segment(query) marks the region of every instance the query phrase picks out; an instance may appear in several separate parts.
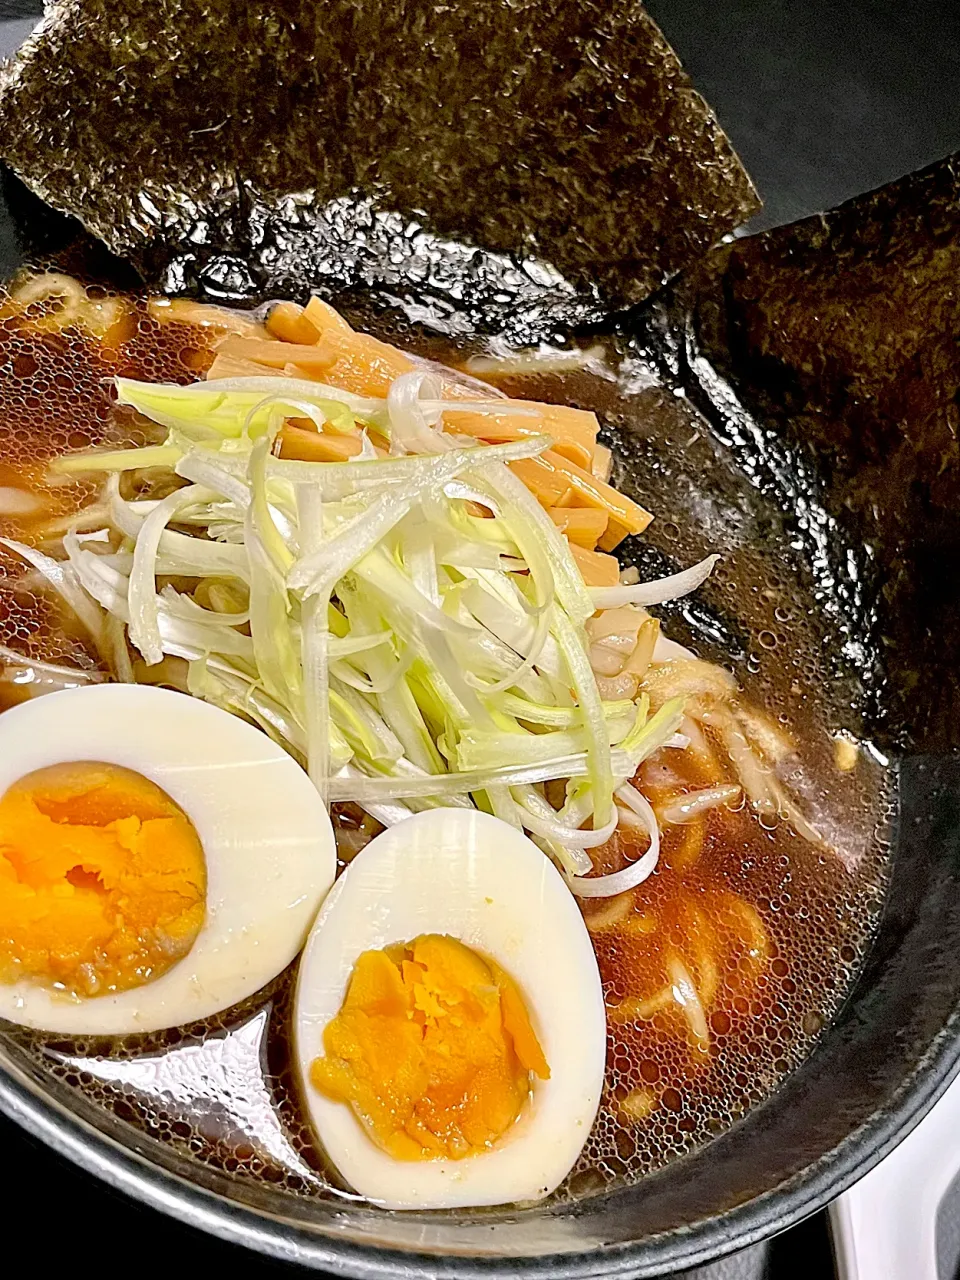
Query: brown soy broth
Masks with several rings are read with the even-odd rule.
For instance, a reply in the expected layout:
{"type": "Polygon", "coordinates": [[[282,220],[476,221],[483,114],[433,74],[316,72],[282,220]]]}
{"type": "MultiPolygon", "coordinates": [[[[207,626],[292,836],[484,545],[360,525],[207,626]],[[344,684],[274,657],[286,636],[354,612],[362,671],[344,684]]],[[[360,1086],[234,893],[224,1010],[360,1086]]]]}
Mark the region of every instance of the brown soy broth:
{"type": "MultiPolygon", "coordinates": [[[[599,1119],[561,1199],[641,1176],[725,1130],[800,1064],[850,988],[868,947],[881,901],[893,793],[886,772],[864,751],[849,773],[834,766],[833,735],[855,727],[856,683],[831,665],[831,643],[783,548],[762,522],[740,517],[746,503],[736,476],[684,404],[658,416],[656,389],[632,386],[623,362],[618,377],[522,377],[503,385],[512,394],[580,404],[600,411],[627,471],[614,479],[659,515],[644,542],[686,563],[716,547],[725,558],[707,589],[723,619],[733,619],[734,646],[704,644],[685,615],[665,616],[665,632],[730,666],[753,701],[794,738],[798,750],[781,770],[843,858],[814,848],[781,822],[765,826],[745,807],[712,809],[692,824],[665,825],[660,866],[627,903],[596,900],[584,908],[599,961],[609,1013],[607,1082],[599,1119]],[[679,965],[704,995],[705,1040],[669,993],[679,965]]],[[[246,1182],[298,1197],[342,1194],[314,1146],[301,1114],[289,1040],[294,975],[289,971],[262,993],[207,1023],[150,1036],[68,1042],[8,1025],[0,1034],[39,1068],[183,1157],[246,1182]]],[[[61,452],[102,443],[120,447],[153,440],[152,428],[112,402],[109,383],[115,374],[189,382],[206,366],[217,331],[156,317],[142,300],[127,299],[105,330],[102,291],[88,291],[93,312],[58,328],[53,305],[16,316],[0,295],[0,485],[36,494],[40,507],[31,517],[0,517],[0,533],[42,546],[53,523],[96,497],[89,484],[50,485],[43,476],[47,461],[61,452]]],[[[0,643],[22,655],[84,668],[97,663],[81,636],[15,557],[0,549],[0,643]]],[[[666,749],[642,771],[639,783],[652,802],[718,781],[687,753],[666,749]]],[[[599,853],[603,870],[613,870],[643,851],[624,834],[599,853]]]]}
{"type": "MultiPolygon", "coordinates": [[[[578,1165],[573,1185],[641,1176],[709,1139],[770,1093],[781,1079],[802,1061],[837,1008],[856,973],[872,931],[881,865],[861,866],[855,880],[832,854],[816,851],[782,823],[767,831],[742,804],[734,812],[720,806],[689,825],[664,825],[661,860],[621,920],[604,924],[604,906],[584,908],[599,961],[608,1008],[608,1066],[603,1111],[578,1165]],[[715,985],[715,994],[704,1000],[709,1040],[701,1043],[676,1002],[658,1010],[635,1008],[639,1001],[651,1006],[672,981],[665,957],[676,954],[702,994],[715,985]]],[[[670,767],[683,786],[702,786],[704,782],[684,767],[683,753],[674,752],[670,767]]],[[[626,842],[607,863],[611,869],[639,852],[626,842]]],[[[642,773],[645,793],[656,794],[642,773]]]]}
{"type": "MultiPolygon", "coordinates": [[[[45,474],[48,461],[64,452],[102,445],[126,447],[152,442],[157,429],[114,403],[111,380],[118,375],[161,381],[192,382],[206,363],[212,335],[195,326],[160,321],[150,315],[142,299],[115,300],[116,311],[104,313],[104,305],[112,300],[109,291],[93,287],[87,291],[89,312],[64,329],[59,328],[58,305],[38,303],[21,312],[11,306],[8,293],[0,293],[0,487],[22,491],[36,500],[36,512],[25,517],[6,515],[0,502],[0,534],[42,548],[47,531],[94,497],[94,485],[83,480],[65,484],[50,483],[45,474]]],[[[22,559],[0,546],[0,642],[18,653],[51,662],[88,667],[93,663],[82,634],[49,593],[36,589],[34,575],[25,574],[22,559]]]]}

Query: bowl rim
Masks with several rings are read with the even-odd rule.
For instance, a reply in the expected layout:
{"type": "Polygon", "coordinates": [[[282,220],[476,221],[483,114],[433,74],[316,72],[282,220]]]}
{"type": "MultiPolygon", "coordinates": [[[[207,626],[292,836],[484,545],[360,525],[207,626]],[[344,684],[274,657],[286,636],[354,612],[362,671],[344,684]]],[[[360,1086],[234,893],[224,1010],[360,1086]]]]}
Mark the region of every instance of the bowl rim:
{"type": "Polygon", "coordinates": [[[955,1009],[889,1103],[825,1154],[776,1187],[723,1212],[645,1238],[587,1250],[517,1256],[428,1253],[319,1236],[287,1219],[274,1218],[248,1205],[232,1201],[165,1168],[97,1128],[66,1107],[14,1063],[0,1061],[0,1111],[36,1139],[113,1188],[189,1226],[274,1259],[358,1280],[400,1280],[411,1275],[411,1262],[422,1280],[475,1280],[524,1276],[545,1280],[598,1280],[602,1277],[647,1280],[715,1261],[789,1228],[824,1207],[878,1164],[919,1122],[960,1072],[960,1009],[955,1009]]]}

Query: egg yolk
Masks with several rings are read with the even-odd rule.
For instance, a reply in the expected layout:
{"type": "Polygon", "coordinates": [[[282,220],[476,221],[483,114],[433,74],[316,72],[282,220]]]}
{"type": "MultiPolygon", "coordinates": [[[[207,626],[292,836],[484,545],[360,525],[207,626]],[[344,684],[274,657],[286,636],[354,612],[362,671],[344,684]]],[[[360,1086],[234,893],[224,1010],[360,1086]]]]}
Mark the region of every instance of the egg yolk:
{"type": "Polygon", "coordinates": [[[362,953],[356,962],[341,1009],[324,1030],[325,1056],[311,1063],[311,1081],[316,1088],[330,1098],[350,1104],[379,1146],[397,1159],[462,1158],[489,1147],[516,1121],[531,1091],[531,1075],[547,1080],[549,1070],[518,987],[502,970],[451,936],[424,935],[408,943],[362,953]]]}
{"type": "Polygon", "coordinates": [[[0,982],[25,979],[87,997],[124,990],[158,977],[187,953],[201,928],[205,913],[206,870],[202,846],[190,819],[162,789],[138,773],[110,764],[84,762],[51,766],[22,777],[0,799],[0,982]]]}

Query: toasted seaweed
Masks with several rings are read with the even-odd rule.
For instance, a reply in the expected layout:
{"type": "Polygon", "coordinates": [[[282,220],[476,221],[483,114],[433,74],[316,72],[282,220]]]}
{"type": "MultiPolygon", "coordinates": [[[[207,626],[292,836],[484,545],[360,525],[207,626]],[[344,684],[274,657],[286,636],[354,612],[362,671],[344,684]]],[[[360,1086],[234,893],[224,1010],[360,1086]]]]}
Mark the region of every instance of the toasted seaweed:
{"type": "Polygon", "coordinates": [[[638,0],[453,0],[441,6],[412,0],[185,0],[175,5],[142,5],[133,0],[61,0],[5,71],[0,84],[0,152],[31,189],[57,209],[77,216],[116,253],[132,260],[149,283],[171,291],[235,300],[372,290],[388,303],[410,299],[420,318],[453,332],[468,326],[525,332],[597,318],[611,308],[637,303],[756,211],[758,199],[731,146],[638,0]]]}
{"type": "Polygon", "coordinates": [[[960,342],[960,156],[955,155],[828,212],[715,249],[634,319],[632,343],[667,386],[685,394],[708,419],[717,438],[736,455],[757,488],[775,495],[790,518],[822,606],[836,615],[845,654],[868,681],[873,730],[885,741],[905,742],[926,750],[960,745],[960,342]]]}

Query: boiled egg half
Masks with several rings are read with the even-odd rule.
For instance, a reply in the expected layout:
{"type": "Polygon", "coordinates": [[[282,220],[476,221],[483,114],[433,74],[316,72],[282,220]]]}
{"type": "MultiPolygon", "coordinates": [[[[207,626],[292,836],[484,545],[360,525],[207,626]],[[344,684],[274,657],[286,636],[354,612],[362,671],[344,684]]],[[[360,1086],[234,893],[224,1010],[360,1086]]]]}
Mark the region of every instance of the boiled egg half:
{"type": "Polygon", "coordinates": [[[354,1191],[391,1209],[432,1209],[492,1205],[540,1199],[556,1188],[573,1166],[593,1125],[601,1095],[606,1047],[604,1002],[593,948],[576,902],[549,859],[518,830],[480,811],[438,808],[415,815],[380,834],[355,858],[330,892],[310,935],[299,969],[295,1015],[296,1053],[307,1110],[325,1153],[354,1191]]]}
{"type": "Polygon", "coordinates": [[[331,824],[318,794],[299,765],[255,727],[202,701],[159,687],[101,684],[58,692],[17,705],[0,716],[0,1016],[30,1027],[73,1035],[147,1032],[210,1017],[254,993],[293,961],[335,873],[335,846],[331,824]]]}

